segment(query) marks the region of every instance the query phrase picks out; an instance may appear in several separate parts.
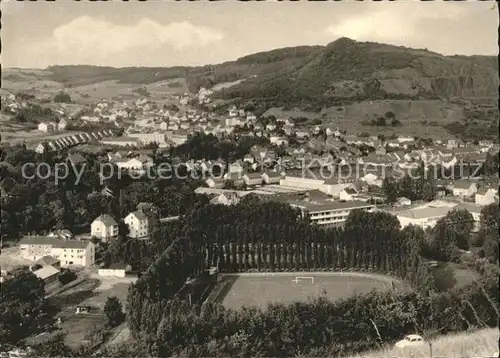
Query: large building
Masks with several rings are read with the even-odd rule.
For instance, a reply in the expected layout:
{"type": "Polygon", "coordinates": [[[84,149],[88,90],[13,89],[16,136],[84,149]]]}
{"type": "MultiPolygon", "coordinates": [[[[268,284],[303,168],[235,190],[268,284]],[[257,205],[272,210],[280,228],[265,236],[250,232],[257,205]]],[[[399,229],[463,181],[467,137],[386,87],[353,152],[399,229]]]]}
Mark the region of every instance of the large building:
{"type": "Polygon", "coordinates": [[[23,258],[35,261],[40,259],[45,256],[49,255],[59,260],[62,267],[76,266],[87,267],[93,265],[95,261],[95,246],[91,241],[79,240],[65,240],[53,237],[43,236],[25,236],[20,242],[20,253],[23,258]]]}
{"type": "Polygon", "coordinates": [[[324,201],[320,201],[316,202],[288,202],[293,207],[301,208],[303,215],[308,215],[310,222],[325,227],[343,227],[344,224],[350,212],[356,209],[362,209],[371,212],[375,206],[359,201],[342,202],[324,201]]]}
{"type": "Polygon", "coordinates": [[[449,207],[428,207],[426,208],[418,208],[401,211],[396,214],[397,217],[401,225],[401,227],[405,227],[411,224],[413,225],[420,226],[423,228],[434,227],[439,219],[445,216],[453,208],[449,207]]]}

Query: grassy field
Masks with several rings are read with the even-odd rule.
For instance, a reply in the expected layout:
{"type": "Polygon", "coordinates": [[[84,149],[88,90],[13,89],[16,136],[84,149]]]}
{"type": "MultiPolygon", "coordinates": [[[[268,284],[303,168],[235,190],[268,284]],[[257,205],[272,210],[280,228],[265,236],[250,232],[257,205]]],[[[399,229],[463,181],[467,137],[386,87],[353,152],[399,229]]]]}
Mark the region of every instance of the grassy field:
{"type": "Polygon", "coordinates": [[[371,135],[381,135],[390,136],[393,132],[399,135],[416,136],[437,139],[443,139],[454,138],[443,126],[460,120],[464,116],[462,108],[441,101],[421,100],[412,101],[404,100],[383,100],[378,101],[366,101],[344,106],[332,107],[316,113],[296,110],[284,110],[277,108],[272,108],[265,112],[264,116],[273,115],[277,117],[303,117],[311,120],[320,118],[323,126],[337,127],[341,131],[345,130],[350,134],[359,134],[365,132],[371,135]],[[364,125],[363,121],[368,121],[375,116],[383,116],[387,111],[392,111],[400,122],[401,126],[395,127],[389,126],[381,127],[364,125]]]}
{"type": "MultiPolygon", "coordinates": [[[[475,357],[492,357],[495,352],[498,358],[498,344],[500,336],[498,329],[495,329],[485,329],[473,332],[466,332],[458,334],[442,336],[431,340],[433,357],[450,358],[475,357]]],[[[421,358],[430,357],[429,345],[426,345],[421,348],[413,348],[410,350],[404,350],[393,348],[389,348],[377,351],[364,353],[349,358],[376,358],[387,357],[410,358],[421,358]]]]}
{"type": "MultiPolygon", "coordinates": [[[[317,298],[323,295],[332,300],[345,298],[358,293],[364,293],[374,290],[386,290],[391,289],[391,279],[383,276],[351,273],[301,273],[253,274],[223,275],[220,283],[213,290],[214,294],[211,299],[221,303],[227,308],[238,309],[244,306],[254,306],[264,309],[271,303],[282,303],[287,304],[299,301],[304,301],[317,298]],[[303,277],[296,282],[296,277],[303,277]]],[[[403,285],[396,281],[396,289],[404,289],[403,285]]]]}
{"type": "Polygon", "coordinates": [[[127,293],[131,280],[127,278],[101,277],[93,274],[76,286],[58,295],[51,298],[51,304],[60,310],[56,317],[62,318],[62,331],[65,335],[65,342],[71,347],[76,348],[85,343],[91,333],[103,327],[107,321],[103,311],[105,303],[108,297],[113,296],[118,297],[124,307],[125,306],[127,293]],[[92,311],[88,314],[75,315],[75,310],[77,306],[90,306],[92,311]]]}

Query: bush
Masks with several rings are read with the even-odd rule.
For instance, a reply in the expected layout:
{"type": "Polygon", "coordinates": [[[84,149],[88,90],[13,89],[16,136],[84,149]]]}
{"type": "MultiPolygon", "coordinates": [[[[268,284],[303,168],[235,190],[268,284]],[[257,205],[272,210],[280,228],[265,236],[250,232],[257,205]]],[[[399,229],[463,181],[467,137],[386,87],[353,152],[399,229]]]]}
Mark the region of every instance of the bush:
{"type": "Polygon", "coordinates": [[[122,309],[122,305],[119,300],[116,296],[112,296],[107,298],[104,308],[104,312],[108,320],[108,324],[112,327],[117,326],[122,323],[125,317],[122,309]]]}
{"type": "Polygon", "coordinates": [[[69,103],[71,102],[71,98],[70,98],[69,94],[62,92],[61,92],[54,96],[54,97],[53,101],[57,103],[69,103]]]}
{"type": "Polygon", "coordinates": [[[70,282],[74,281],[77,277],[76,273],[68,269],[62,271],[58,278],[60,283],[63,285],[65,285],[69,283],[70,282]]]}

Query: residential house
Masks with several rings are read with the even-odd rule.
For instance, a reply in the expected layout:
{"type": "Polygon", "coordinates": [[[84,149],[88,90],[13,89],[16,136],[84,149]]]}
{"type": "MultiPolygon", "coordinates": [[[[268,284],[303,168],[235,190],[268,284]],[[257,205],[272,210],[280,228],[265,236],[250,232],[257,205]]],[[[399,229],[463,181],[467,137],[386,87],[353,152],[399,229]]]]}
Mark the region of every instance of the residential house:
{"type": "Polygon", "coordinates": [[[225,184],[225,180],[221,178],[217,178],[213,177],[214,178],[208,178],[205,182],[206,185],[210,188],[214,188],[221,189],[223,188],[225,184]]]}
{"type": "Polygon", "coordinates": [[[476,183],[466,180],[458,180],[453,183],[453,187],[452,191],[454,196],[462,198],[469,198],[474,196],[478,189],[476,183]]]}
{"type": "Polygon", "coordinates": [[[280,179],[281,181],[282,176],[280,172],[272,171],[268,171],[266,172],[265,172],[261,175],[262,179],[265,184],[280,184],[280,179]]]}
{"type": "Polygon", "coordinates": [[[154,164],[152,158],[142,155],[136,158],[132,158],[125,161],[119,161],[115,164],[121,169],[125,169],[133,172],[145,174],[154,164]]]}
{"type": "Polygon", "coordinates": [[[483,188],[479,188],[475,194],[475,203],[479,205],[484,206],[491,204],[498,200],[498,190],[493,188],[487,187],[481,187],[483,188]]]}
{"type": "Polygon", "coordinates": [[[184,130],[180,130],[173,132],[170,138],[169,139],[173,141],[176,146],[182,145],[183,144],[187,141],[188,137],[188,133],[184,130]]]}
{"type": "Polygon", "coordinates": [[[355,179],[349,180],[341,180],[340,178],[336,177],[330,177],[325,180],[323,186],[323,191],[329,195],[335,198],[339,198],[342,191],[352,186],[352,181],[355,179]]]}
{"type": "Polygon", "coordinates": [[[69,154],[67,160],[73,167],[76,167],[84,165],[86,163],[86,159],[79,153],[72,153],[74,154],[69,154]]]}
{"type": "Polygon", "coordinates": [[[275,135],[271,135],[269,139],[271,144],[274,144],[278,146],[283,145],[284,145],[288,144],[288,140],[285,138],[281,136],[275,135]]]}
{"type": "Polygon", "coordinates": [[[270,123],[266,125],[266,130],[271,131],[271,132],[275,130],[277,128],[276,124],[274,124],[270,123]]]}
{"type": "Polygon", "coordinates": [[[53,122],[43,121],[45,122],[40,122],[38,125],[38,130],[45,133],[52,132],[56,131],[57,125],[53,122]]]}
{"type": "Polygon", "coordinates": [[[58,269],[52,266],[45,266],[35,265],[31,267],[30,268],[30,269],[35,276],[43,281],[45,285],[46,286],[55,282],[57,282],[60,273],[60,269],[58,269]]]}
{"type": "Polygon", "coordinates": [[[68,124],[66,120],[63,118],[62,118],[57,125],[57,129],[60,131],[64,131],[66,128],[68,124]]]}
{"type": "Polygon", "coordinates": [[[356,189],[352,187],[347,187],[343,189],[342,189],[339,194],[339,200],[342,201],[352,201],[354,200],[357,193],[356,189]]]}
{"type": "Polygon", "coordinates": [[[91,236],[97,237],[106,242],[118,236],[118,225],[116,221],[110,215],[106,214],[102,214],[93,221],[91,225],[91,236]]]}
{"type": "Polygon", "coordinates": [[[149,233],[149,220],[147,216],[144,212],[140,211],[136,211],[131,213],[130,213],[125,217],[124,222],[128,226],[129,230],[128,236],[132,238],[142,239],[147,237],[149,233]]]}
{"type": "Polygon", "coordinates": [[[49,255],[60,260],[61,267],[77,266],[86,267],[93,265],[95,261],[95,246],[91,241],[81,240],[62,240],[57,238],[45,236],[26,236],[19,241],[20,247],[20,256],[26,259],[35,261],[45,256],[49,255]]]}
{"type": "Polygon", "coordinates": [[[411,200],[405,197],[398,197],[395,205],[398,206],[408,206],[412,204],[411,200]]]}
{"type": "Polygon", "coordinates": [[[243,161],[251,164],[254,163],[255,159],[253,155],[249,154],[248,154],[244,156],[243,161]]]}
{"type": "Polygon", "coordinates": [[[260,185],[263,183],[262,174],[258,172],[253,172],[255,173],[247,173],[244,175],[242,177],[244,184],[248,187],[260,185]]]}
{"type": "Polygon", "coordinates": [[[232,192],[228,192],[226,193],[222,193],[215,197],[211,199],[210,203],[213,204],[231,205],[235,205],[239,203],[240,199],[240,197],[236,194],[232,192]]]}
{"type": "Polygon", "coordinates": [[[70,230],[65,229],[61,229],[52,232],[47,235],[49,237],[53,237],[58,238],[64,240],[68,240],[73,239],[73,235],[70,230]]]}
{"type": "Polygon", "coordinates": [[[309,137],[310,137],[310,136],[309,132],[308,132],[304,130],[297,130],[295,134],[298,139],[305,139],[309,137]]]}
{"type": "Polygon", "coordinates": [[[34,265],[39,265],[43,267],[46,266],[51,266],[59,270],[61,267],[61,261],[53,256],[47,255],[48,256],[44,256],[39,259],[35,261],[34,265]]]}
{"type": "Polygon", "coordinates": [[[231,181],[235,186],[239,187],[243,185],[243,173],[226,173],[224,176],[224,180],[227,181],[231,181]]]}
{"type": "Polygon", "coordinates": [[[449,139],[446,146],[448,149],[459,148],[464,146],[464,145],[463,141],[462,141],[458,139],[449,139]]]}
{"type": "Polygon", "coordinates": [[[35,152],[39,154],[42,154],[48,151],[47,144],[45,143],[39,143],[35,149],[35,152]]]}

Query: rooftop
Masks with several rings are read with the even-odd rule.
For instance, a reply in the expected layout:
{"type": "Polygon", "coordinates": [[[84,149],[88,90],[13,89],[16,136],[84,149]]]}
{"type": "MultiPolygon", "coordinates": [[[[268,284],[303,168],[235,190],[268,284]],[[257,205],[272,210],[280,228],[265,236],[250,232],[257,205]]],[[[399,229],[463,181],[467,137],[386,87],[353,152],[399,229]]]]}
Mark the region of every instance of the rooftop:
{"type": "Polygon", "coordinates": [[[411,209],[399,212],[397,216],[414,219],[434,218],[439,217],[445,216],[453,208],[447,207],[426,207],[428,208],[423,208],[411,209]]]}
{"type": "Polygon", "coordinates": [[[303,208],[312,213],[316,212],[320,212],[336,210],[356,209],[368,207],[373,206],[361,201],[355,201],[343,202],[335,201],[337,202],[327,201],[322,202],[289,202],[290,205],[303,208]]]}
{"type": "Polygon", "coordinates": [[[58,248],[69,249],[85,249],[89,243],[87,241],[73,240],[63,240],[58,238],[45,236],[25,236],[19,241],[20,245],[39,245],[50,246],[58,248]]]}
{"type": "Polygon", "coordinates": [[[59,273],[59,270],[51,266],[45,266],[33,272],[37,277],[43,280],[47,278],[51,277],[59,273]]]}
{"type": "Polygon", "coordinates": [[[117,225],[117,223],[114,219],[114,218],[107,214],[102,214],[93,221],[99,221],[103,223],[107,226],[112,226],[117,225]]]}
{"type": "Polygon", "coordinates": [[[142,220],[146,220],[147,218],[146,214],[141,211],[135,211],[128,215],[134,215],[137,219],[142,220]]]}

